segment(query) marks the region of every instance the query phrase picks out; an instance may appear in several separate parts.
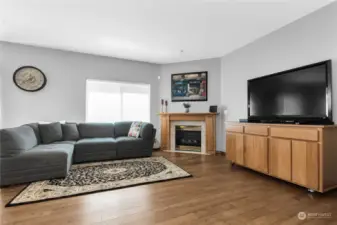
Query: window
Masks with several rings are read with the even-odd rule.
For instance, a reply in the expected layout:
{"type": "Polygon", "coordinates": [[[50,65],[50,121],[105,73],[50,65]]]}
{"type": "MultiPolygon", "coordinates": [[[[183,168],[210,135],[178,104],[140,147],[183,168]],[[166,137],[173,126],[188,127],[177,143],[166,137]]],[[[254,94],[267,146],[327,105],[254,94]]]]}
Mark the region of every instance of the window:
{"type": "Polygon", "coordinates": [[[86,122],[105,122],[128,121],[139,121],[150,122],[150,85],[148,84],[125,83],[119,82],[92,80],[87,80],[86,85],[86,122]]]}

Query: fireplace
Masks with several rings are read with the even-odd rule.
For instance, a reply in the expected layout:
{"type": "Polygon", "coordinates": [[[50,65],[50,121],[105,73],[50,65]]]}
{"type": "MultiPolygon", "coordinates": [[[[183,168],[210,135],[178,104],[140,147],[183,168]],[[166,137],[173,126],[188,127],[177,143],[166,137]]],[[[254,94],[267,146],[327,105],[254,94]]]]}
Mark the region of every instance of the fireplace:
{"type": "Polygon", "coordinates": [[[160,129],[161,137],[161,150],[170,152],[189,153],[205,155],[214,155],[216,147],[216,113],[161,113],[161,125],[160,129]],[[201,135],[201,146],[194,146],[194,149],[191,145],[179,144],[179,149],[177,149],[176,141],[176,137],[177,125],[180,133],[181,131],[181,127],[193,127],[197,127],[197,131],[200,131],[201,135]],[[188,150],[180,150],[184,148],[188,150]]]}
{"type": "Polygon", "coordinates": [[[176,125],[175,128],[175,147],[176,151],[184,151],[197,152],[201,153],[202,149],[202,128],[201,126],[191,125],[176,125]]]}

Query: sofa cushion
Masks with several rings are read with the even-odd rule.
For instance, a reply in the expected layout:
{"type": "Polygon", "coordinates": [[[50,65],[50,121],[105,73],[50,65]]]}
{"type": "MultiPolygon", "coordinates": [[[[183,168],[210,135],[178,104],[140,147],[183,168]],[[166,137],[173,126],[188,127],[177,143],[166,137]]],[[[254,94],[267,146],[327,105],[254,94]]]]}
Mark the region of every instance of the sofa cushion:
{"type": "Polygon", "coordinates": [[[32,128],[28,126],[25,125],[20,127],[4,129],[0,130],[0,156],[3,157],[9,157],[17,155],[27,150],[32,148],[37,145],[37,139],[35,134],[32,128]]]}
{"type": "Polygon", "coordinates": [[[35,152],[40,152],[40,153],[44,152],[48,153],[55,152],[64,152],[68,154],[68,155],[72,155],[74,148],[74,146],[76,142],[72,141],[59,141],[49,144],[44,144],[38,145],[34,147],[27,151],[28,152],[30,153],[35,152]]]}
{"type": "Polygon", "coordinates": [[[129,132],[132,122],[116,122],[114,125],[115,135],[116,139],[117,137],[128,136],[128,132],[129,132]]]}
{"type": "Polygon", "coordinates": [[[153,142],[149,140],[145,140],[141,138],[127,137],[118,137],[117,139],[116,137],[117,147],[117,157],[120,158],[127,158],[138,157],[151,156],[152,152],[153,142]]]}
{"type": "Polygon", "coordinates": [[[148,147],[150,143],[150,141],[147,141],[141,138],[127,137],[118,137],[117,139],[116,137],[117,149],[117,150],[134,149],[144,149],[148,147]]]}
{"type": "Polygon", "coordinates": [[[78,128],[80,135],[81,138],[99,138],[110,137],[110,138],[114,137],[114,125],[111,123],[80,123],[79,125],[78,123],[78,128]]]}
{"type": "Polygon", "coordinates": [[[43,180],[55,178],[60,178],[65,177],[72,164],[72,158],[74,146],[74,142],[68,142],[58,142],[50,144],[44,144],[36,146],[30,149],[15,157],[5,158],[1,159],[1,181],[0,185],[16,184],[34,181],[39,180],[43,180]]]}
{"type": "Polygon", "coordinates": [[[88,138],[79,140],[75,145],[74,162],[82,162],[93,161],[108,160],[115,159],[117,154],[117,148],[116,141],[115,139],[110,137],[111,138],[88,138]]]}
{"type": "Polygon", "coordinates": [[[60,141],[63,139],[62,132],[61,124],[58,122],[54,122],[56,123],[44,124],[39,124],[40,133],[41,139],[43,144],[49,144],[56,141],[60,141]]]}
{"type": "Polygon", "coordinates": [[[68,123],[66,124],[61,124],[63,137],[63,140],[68,141],[74,141],[78,140],[80,136],[79,137],[79,132],[77,126],[77,124],[73,123],[68,123]]]}
{"type": "Polygon", "coordinates": [[[108,144],[106,145],[115,144],[117,140],[111,137],[110,137],[108,138],[88,138],[82,139],[76,142],[76,146],[82,146],[91,145],[89,146],[96,145],[101,145],[108,144]]]}
{"type": "Polygon", "coordinates": [[[41,139],[40,134],[38,123],[29,123],[31,124],[26,124],[26,125],[31,127],[33,129],[37,139],[37,144],[40,144],[41,143],[41,139]]]}

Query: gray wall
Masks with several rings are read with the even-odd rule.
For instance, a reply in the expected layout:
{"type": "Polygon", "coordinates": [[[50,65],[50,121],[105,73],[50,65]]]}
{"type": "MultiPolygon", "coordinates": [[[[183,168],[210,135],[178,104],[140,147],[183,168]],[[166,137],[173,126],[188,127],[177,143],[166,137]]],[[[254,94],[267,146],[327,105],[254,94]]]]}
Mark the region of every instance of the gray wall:
{"type": "MultiPolygon", "coordinates": [[[[168,112],[184,112],[184,107],[182,106],[182,102],[171,102],[171,74],[189,72],[208,71],[208,101],[204,102],[190,102],[191,104],[190,112],[209,112],[209,105],[216,105],[220,106],[221,99],[220,92],[221,63],[220,58],[215,58],[211,59],[199,60],[194,61],[178,63],[166,64],[161,66],[160,73],[160,89],[159,91],[161,99],[165,99],[169,101],[168,112]]],[[[217,150],[221,151],[224,149],[223,144],[223,135],[221,127],[221,116],[218,116],[217,121],[217,150]]],[[[160,112],[160,104],[158,102],[159,110],[160,112]]]]}
{"type": "Polygon", "coordinates": [[[4,99],[3,90],[2,73],[2,68],[3,64],[1,63],[3,60],[3,45],[0,41],[0,129],[3,128],[3,97],[4,99]]]}
{"type": "MultiPolygon", "coordinates": [[[[9,127],[16,126],[25,123],[36,121],[54,121],[63,120],[80,122],[85,121],[86,87],[86,79],[95,79],[119,81],[146,83],[151,85],[151,105],[157,105],[159,101],[159,86],[158,77],[160,69],[159,65],[119,59],[49,49],[6,43],[1,43],[2,45],[0,74],[2,78],[3,86],[3,127],[9,127]],[[25,92],[17,88],[12,81],[13,72],[19,67],[24,65],[34,65],[42,70],[48,78],[47,86],[41,91],[34,93],[25,92]]],[[[151,109],[151,121],[157,127],[158,125],[157,106],[151,109]]]]}
{"type": "Polygon", "coordinates": [[[225,56],[221,59],[222,72],[221,76],[222,92],[222,104],[227,107],[226,120],[235,121],[241,118],[247,118],[247,80],[253,78],[297,67],[325,60],[332,59],[333,63],[333,100],[334,120],[337,121],[337,104],[335,104],[337,99],[337,7],[337,3],[332,4],[301,19],[229,55],[225,56]]]}

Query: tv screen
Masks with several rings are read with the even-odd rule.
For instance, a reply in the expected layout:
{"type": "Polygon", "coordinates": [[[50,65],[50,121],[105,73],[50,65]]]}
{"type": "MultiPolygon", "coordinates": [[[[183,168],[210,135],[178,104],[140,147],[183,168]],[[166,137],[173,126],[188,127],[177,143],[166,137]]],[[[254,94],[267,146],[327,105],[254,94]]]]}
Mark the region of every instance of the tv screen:
{"type": "Polygon", "coordinates": [[[328,119],[332,122],[331,101],[331,60],[311,65],[286,71],[271,75],[254,79],[248,81],[248,120],[275,120],[275,122],[282,120],[290,120],[296,122],[302,122],[299,120],[317,120],[328,119]]]}

